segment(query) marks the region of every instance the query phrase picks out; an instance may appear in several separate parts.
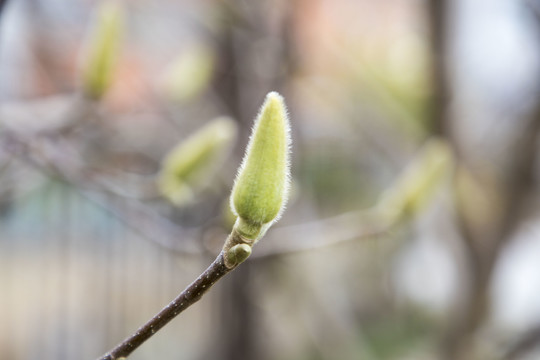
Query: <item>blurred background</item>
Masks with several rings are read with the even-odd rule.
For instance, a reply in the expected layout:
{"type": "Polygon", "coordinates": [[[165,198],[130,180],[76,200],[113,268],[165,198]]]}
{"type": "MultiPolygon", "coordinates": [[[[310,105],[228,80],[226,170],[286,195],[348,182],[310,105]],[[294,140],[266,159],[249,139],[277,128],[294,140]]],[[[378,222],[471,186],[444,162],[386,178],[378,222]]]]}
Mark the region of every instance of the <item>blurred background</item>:
{"type": "Polygon", "coordinates": [[[104,11],[104,2],[85,0],[2,0],[0,10],[0,359],[95,359],[137,329],[201,273],[217,255],[231,225],[227,199],[255,116],[267,92],[274,90],[284,95],[289,109],[293,136],[292,196],[284,216],[255,248],[252,258],[217,284],[202,300],[175,319],[129,358],[136,359],[262,359],[470,360],[540,359],[540,205],[538,187],[540,115],[540,0],[287,0],[120,1],[104,11]],[[373,218],[373,208],[433,136],[448,142],[456,162],[423,206],[382,229],[373,218]],[[193,179],[178,181],[189,189],[173,205],[157,184],[162,161],[172,148],[219,116],[228,116],[237,123],[238,135],[222,158],[193,179]]]}

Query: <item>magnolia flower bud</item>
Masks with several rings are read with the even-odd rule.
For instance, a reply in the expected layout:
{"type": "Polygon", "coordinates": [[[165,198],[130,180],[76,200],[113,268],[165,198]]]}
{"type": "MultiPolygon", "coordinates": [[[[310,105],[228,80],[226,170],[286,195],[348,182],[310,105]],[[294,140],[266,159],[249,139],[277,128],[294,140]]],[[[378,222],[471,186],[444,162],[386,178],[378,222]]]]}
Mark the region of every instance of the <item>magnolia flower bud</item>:
{"type": "Polygon", "coordinates": [[[158,182],[161,193],[173,203],[178,206],[184,205],[194,200],[196,192],[209,184],[212,177],[230,151],[237,134],[237,125],[231,118],[222,117],[214,120],[176,146],[164,159],[158,182]]]}
{"type": "Polygon", "coordinates": [[[108,88],[112,80],[114,68],[118,55],[123,24],[123,8],[116,2],[108,1],[103,3],[99,10],[95,26],[90,39],[90,46],[87,53],[83,70],[83,86],[85,94],[93,98],[100,98],[108,88]]]}
{"type": "Polygon", "coordinates": [[[231,208],[234,214],[238,216],[235,228],[243,237],[253,240],[260,238],[270,225],[279,219],[286,205],[289,187],[290,169],[289,161],[290,135],[289,123],[283,98],[277,92],[272,92],[267,95],[264,103],[255,121],[251,136],[231,194],[231,208]]]}
{"type": "Polygon", "coordinates": [[[378,205],[379,210],[389,215],[391,218],[396,220],[403,219],[418,213],[427,203],[432,196],[444,177],[448,175],[452,164],[452,159],[451,152],[446,142],[438,139],[432,139],[422,149],[420,153],[398,178],[391,187],[383,195],[378,205]]]}

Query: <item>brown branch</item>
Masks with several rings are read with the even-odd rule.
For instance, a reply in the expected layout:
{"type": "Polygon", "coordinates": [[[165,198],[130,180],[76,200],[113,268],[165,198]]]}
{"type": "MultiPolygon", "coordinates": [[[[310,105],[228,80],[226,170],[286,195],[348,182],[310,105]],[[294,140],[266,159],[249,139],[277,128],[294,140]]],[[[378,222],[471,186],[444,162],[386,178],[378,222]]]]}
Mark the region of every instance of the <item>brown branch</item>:
{"type": "Polygon", "coordinates": [[[133,334],[117,345],[106,354],[99,358],[99,360],[114,360],[127,357],[129,355],[159,330],[187,308],[200,300],[205,293],[218,281],[224,276],[236,268],[241,263],[246,260],[247,256],[240,259],[236,256],[232,257],[230,250],[236,246],[241,244],[248,245],[251,250],[252,240],[244,239],[235,228],[233,229],[226,241],[221,252],[210,266],[193,282],[187,287],[170,303],[157,314],[142,326],[133,334]]]}
{"type": "Polygon", "coordinates": [[[133,334],[117,345],[106,354],[99,358],[99,360],[114,360],[127,357],[129,355],[159,330],[187,308],[195,303],[219,280],[228,273],[234,269],[225,267],[223,251],[214,261],[198,278],[187,287],[170,303],[151,319],[141,327],[133,334]]]}

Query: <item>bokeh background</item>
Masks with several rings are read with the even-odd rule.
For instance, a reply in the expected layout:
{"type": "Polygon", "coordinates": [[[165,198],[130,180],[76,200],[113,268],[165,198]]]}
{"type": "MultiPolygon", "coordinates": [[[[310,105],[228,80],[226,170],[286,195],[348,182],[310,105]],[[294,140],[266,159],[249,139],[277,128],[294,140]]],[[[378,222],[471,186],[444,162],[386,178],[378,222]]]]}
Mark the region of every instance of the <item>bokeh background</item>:
{"type": "Polygon", "coordinates": [[[540,359],[540,235],[538,186],[540,115],[540,2],[536,0],[221,0],[127,0],[120,3],[125,13],[121,40],[110,86],[100,99],[90,99],[84,90],[83,70],[98,22],[98,0],[3,0],[0,9],[0,359],[95,359],[128,335],[170,301],[213,260],[230,226],[226,213],[229,192],[255,116],[267,92],[274,90],[284,94],[291,118],[293,141],[293,192],[287,212],[254,250],[254,257],[225,278],[202,299],[135,352],[131,359],[305,360],[310,359],[429,360],[540,359]],[[229,157],[189,204],[174,206],[154,190],[162,159],[174,145],[213,119],[226,114],[238,122],[239,136],[229,157]],[[436,136],[450,143],[457,165],[422,210],[379,236],[366,236],[369,216],[363,217],[413,159],[426,140],[436,136]],[[291,252],[299,242],[309,249],[311,240],[314,249],[291,252]]]}

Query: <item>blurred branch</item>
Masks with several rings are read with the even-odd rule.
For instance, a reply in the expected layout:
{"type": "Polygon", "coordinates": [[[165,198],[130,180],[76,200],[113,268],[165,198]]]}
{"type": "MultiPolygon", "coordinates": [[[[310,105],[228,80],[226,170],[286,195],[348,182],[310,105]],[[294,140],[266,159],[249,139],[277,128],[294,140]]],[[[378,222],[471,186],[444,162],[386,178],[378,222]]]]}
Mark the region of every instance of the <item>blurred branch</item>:
{"type": "Polygon", "coordinates": [[[267,235],[267,239],[257,247],[257,251],[252,254],[252,259],[259,259],[315,250],[344,243],[349,241],[370,239],[386,235],[396,226],[396,223],[385,221],[383,217],[377,215],[377,210],[372,210],[351,212],[328,218],[296,225],[281,227],[276,227],[271,233],[267,235]]]}
{"type": "MultiPolygon", "coordinates": [[[[212,246],[204,248],[197,239],[196,230],[187,230],[155,212],[126,193],[123,186],[115,185],[120,181],[117,173],[109,179],[99,172],[88,170],[84,167],[84,162],[78,155],[78,151],[62,136],[56,136],[50,131],[35,134],[25,135],[8,132],[3,133],[2,143],[7,151],[22,158],[48,175],[58,177],[72,186],[87,199],[101,207],[148,240],[167,250],[180,255],[201,255],[205,252],[215,250],[212,246]],[[122,206],[110,201],[111,197],[118,199],[127,206],[122,206]]],[[[258,259],[314,250],[354,240],[375,238],[389,233],[398,223],[398,219],[388,220],[375,209],[364,211],[357,211],[307,223],[275,228],[267,241],[261,243],[252,257],[258,259]],[[289,239],[297,239],[293,243],[289,239]]]]}
{"type": "Polygon", "coordinates": [[[98,103],[88,98],[81,94],[74,94],[72,95],[62,95],[50,96],[43,99],[27,101],[3,103],[0,108],[1,122],[3,127],[14,133],[26,136],[33,135],[43,135],[47,136],[68,135],[77,128],[83,125],[94,124],[93,120],[100,118],[98,103]]]}
{"type": "Polygon", "coordinates": [[[502,359],[507,360],[518,360],[524,356],[533,349],[540,344],[540,324],[539,326],[533,327],[520,337],[520,339],[511,346],[503,356],[502,359]]]}
{"type": "Polygon", "coordinates": [[[74,156],[75,150],[59,139],[51,139],[41,136],[23,136],[19,134],[8,133],[4,132],[1,143],[6,151],[24,160],[47,175],[53,177],[57,177],[71,185],[89,200],[105,209],[130,228],[135,230],[146,238],[162,247],[180,254],[188,255],[201,254],[201,247],[194,245],[199,243],[186,230],[159,215],[137,201],[125,198],[110,189],[109,185],[100,179],[96,174],[86,171],[82,165],[82,160],[74,156]],[[107,199],[111,197],[121,199],[129,204],[127,211],[118,206],[113,205],[107,199]],[[181,238],[185,239],[179,242],[181,238]]]}
{"type": "MultiPolygon", "coordinates": [[[[204,255],[205,251],[200,245],[199,236],[200,238],[199,229],[188,230],[183,228],[166,218],[151,210],[149,207],[132,200],[127,202],[125,207],[118,205],[110,201],[110,196],[101,194],[97,192],[76,188],[82,196],[100,207],[120,221],[126,226],[142,236],[144,239],[153,243],[164,250],[169,251],[177,255],[187,256],[204,255]]],[[[115,195],[111,195],[120,200],[126,201],[115,195]]]]}
{"type": "MultiPolygon", "coordinates": [[[[83,165],[83,161],[76,156],[77,152],[70,143],[61,137],[49,138],[53,133],[49,130],[44,133],[25,135],[5,132],[1,140],[6,151],[23,159],[49,176],[58,177],[78,190],[84,197],[101,207],[148,240],[167,250],[180,255],[199,255],[203,253],[201,247],[193,245],[199,243],[194,239],[195,235],[193,231],[191,233],[151,210],[136,199],[130,199],[123,190],[119,192],[116,185],[117,179],[108,180],[98,173],[86,170],[83,165]],[[125,209],[109,200],[112,196],[127,204],[125,209]],[[179,242],[178,238],[186,238],[190,239],[179,242]]],[[[375,219],[373,211],[364,211],[344,214],[326,219],[287,227],[277,228],[269,235],[270,239],[259,246],[253,258],[263,258],[317,249],[356,239],[363,239],[381,236],[389,231],[392,225],[375,219]],[[293,237],[299,241],[290,242],[293,237]]]]}

